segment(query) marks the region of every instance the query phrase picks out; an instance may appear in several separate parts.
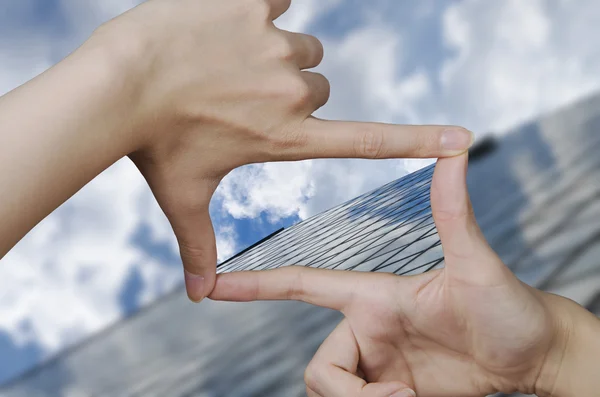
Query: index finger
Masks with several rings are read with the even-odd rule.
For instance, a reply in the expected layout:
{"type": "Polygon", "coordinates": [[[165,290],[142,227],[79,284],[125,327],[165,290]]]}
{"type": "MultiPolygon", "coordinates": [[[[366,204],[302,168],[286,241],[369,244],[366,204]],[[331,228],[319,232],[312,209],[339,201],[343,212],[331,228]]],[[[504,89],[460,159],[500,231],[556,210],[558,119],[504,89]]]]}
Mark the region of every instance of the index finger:
{"type": "Polygon", "coordinates": [[[303,122],[300,133],[302,138],[298,140],[301,144],[289,148],[289,153],[282,153],[286,160],[300,160],[314,158],[362,158],[373,159],[396,158],[435,158],[456,156],[467,151],[474,141],[473,133],[461,127],[453,126],[427,125],[418,126],[414,125],[398,125],[379,123],[350,122],[321,120],[314,117],[310,117],[303,122]]]}
{"type": "Polygon", "coordinates": [[[271,270],[238,272],[218,275],[215,286],[209,298],[215,300],[243,302],[261,300],[296,300],[319,306],[341,311],[351,303],[357,290],[357,285],[360,281],[361,277],[378,275],[338,270],[332,270],[316,269],[299,266],[292,266],[271,270]]]}

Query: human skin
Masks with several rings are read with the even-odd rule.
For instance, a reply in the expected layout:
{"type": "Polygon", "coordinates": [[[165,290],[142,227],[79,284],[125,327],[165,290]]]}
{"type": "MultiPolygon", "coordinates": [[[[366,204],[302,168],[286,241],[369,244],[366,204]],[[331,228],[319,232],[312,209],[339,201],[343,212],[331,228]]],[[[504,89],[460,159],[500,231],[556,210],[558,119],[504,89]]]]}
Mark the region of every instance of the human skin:
{"type": "Polygon", "coordinates": [[[466,184],[467,154],[438,160],[431,187],[431,204],[433,216],[444,250],[445,268],[416,276],[401,276],[292,267],[260,272],[244,272],[219,275],[210,299],[234,301],[285,299],[298,300],[341,311],[346,317],[320,347],[306,371],[305,378],[309,397],[405,397],[412,396],[427,397],[485,396],[496,392],[534,394],[543,397],[599,396],[600,386],[600,320],[579,305],[567,299],[531,288],[518,280],[488,245],[476,222],[469,200],[466,184]]]}
{"type": "Polygon", "coordinates": [[[171,224],[179,244],[188,295],[194,302],[203,299],[214,287],[217,258],[214,233],[208,210],[209,202],[221,179],[234,168],[251,163],[345,157],[376,158],[453,156],[465,151],[472,143],[472,134],[463,128],[447,126],[407,126],[319,120],[311,115],[329,99],[330,85],[324,76],[305,70],[317,66],[323,58],[322,44],[312,36],[284,31],[275,27],[273,21],[288,9],[291,0],[150,0],[98,28],[88,40],[70,56],[33,80],[0,98],[0,220],[0,259],[4,256],[30,229],[102,171],[124,156],[129,156],[142,173],[171,224]]]}

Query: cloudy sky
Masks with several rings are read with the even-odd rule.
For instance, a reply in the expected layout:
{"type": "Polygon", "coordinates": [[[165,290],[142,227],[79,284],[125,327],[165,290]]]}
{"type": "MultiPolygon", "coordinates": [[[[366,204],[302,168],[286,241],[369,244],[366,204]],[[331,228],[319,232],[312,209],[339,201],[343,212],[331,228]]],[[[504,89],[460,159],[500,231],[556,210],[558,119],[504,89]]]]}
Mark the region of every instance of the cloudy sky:
{"type": "MultiPolygon", "coordinates": [[[[597,91],[600,86],[600,42],[600,6],[596,0],[511,0],[501,1],[469,0],[294,0],[291,11],[278,22],[278,27],[315,34],[325,43],[326,57],[319,70],[331,79],[333,93],[329,104],[318,113],[320,117],[402,123],[451,123],[465,126],[479,134],[500,133],[518,123],[597,91]]],[[[44,221],[0,261],[0,382],[105,326],[181,284],[183,278],[174,240],[168,225],[140,175],[128,160],[122,160],[98,177],[44,221]]],[[[380,161],[323,160],[310,162],[258,165],[236,170],[224,180],[212,202],[212,214],[216,225],[220,260],[282,226],[288,225],[421,167],[426,162],[398,160],[380,161]]],[[[138,3],[133,0],[3,0],[0,13],[0,94],[7,92],[55,64],[84,41],[95,27],[138,3]]]]}

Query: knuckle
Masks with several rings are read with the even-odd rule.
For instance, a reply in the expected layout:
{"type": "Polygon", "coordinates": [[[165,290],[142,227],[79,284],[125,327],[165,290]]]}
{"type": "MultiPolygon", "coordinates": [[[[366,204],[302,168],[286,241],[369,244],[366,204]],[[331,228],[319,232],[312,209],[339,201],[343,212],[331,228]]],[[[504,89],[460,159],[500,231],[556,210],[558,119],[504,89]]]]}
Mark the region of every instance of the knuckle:
{"type": "Polygon", "coordinates": [[[250,10],[252,15],[261,20],[267,20],[270,15],[271,11],[269,3],[265,0],[245,0],[248,2],[248,6],[250,10]]]}
{"type": "Polygon", "coordinates": [[[210,183],[206,182],[202,187],[200,183],[192,188],[173,187],[173,185],[168,185],[159,189],[153,189],[153,192],[161,208],[173,226],[177,227],[185,224],[189,218],[201,214],[208,213],[208,209],[211,197],[218,184],[217,180],[210,183]]]}
{"type": "Polygon", "coordinates": [[[438,148],[439,148],[441,139],[438,134],[418,134],[416,137],[416,144],[415,146],[416,154],[420,156],[428,156],[432,154],[437,152],[438,148]]]}
{"type": "Polygon", "coordinates": [[[273,96],[283,101],[287,104],[292,103],[294,106],[297,102],[309,97],[311,93],[311,88],[307,81],[298,73],[288,70],[284,70],[271,76],[270,87],[273,96]]]}
{"type": "Polygon", "coordinates": [[[436,209],[434,213],[436,220],[442,222],[452,222],[458,220],[464,219],[467,215],[466,211],[461,210],[455,211],[457,210],[448,210],[436,209]]]}
{"type": "Polygon", "coordinates": [[[178,193],[173,195],[169,203],[169,214],[175,216],[179,215],[183,216],[187,216],[199,213],[207,210],[208,205],[206,199],[208,195],[206,191],[193,188],[195,189],[179,189],[175,191],[178,193]]]}
{"type": "Polygon", "coordinates": [[[289,268],[293,273],[293,277],[291,278],[292,282],[288,289],[287,298],[289,300],[296,300],[300,299],[303,295],[304,288],[303,283],[304,282],[303,277],[303,272],[304,268],[302,267],[289,268]]]}
{"type": "Polygon", "coordinates": [[[460,221],[466,221],[471,215],[470,211],[465,208],[459,208],[455,209],[437,209],[433,211],[433,215],[437,222],[442,222],[446,223],[460,221]]]}
{"type": "Polygon", "coordinates": [[[179,243],[180,253],[183,259],[187,259],[192,261],[195,263],[209,263],[212,259],[212,252],[204,248],[200,247],[196,247],[187,242],[181,241],[179,243]]]}
{"type": "Polygon", "coordinates": [[[293,46],[287,38],[280,34],[277,34],[270,47],[275,57],[285,61],[292,61],[295,55],[293,46]]]}
{"type": "MultiPolygon", "coordinates": [[[[442,222],[447,223],[460,221],[464,224],[476,223],[475,218],[475,214],[473,208],[469,203],[466,205],[457,205],[453,203],[450,205],[438,205],[432,208],[433,215],[436,222],[442,222]]],[[[441,197],[442,193],[438,187],[432,185],[431,192],[432,195],[437,198],[441,197]]]]}
{"type": "Polygon", "coordinates": [[[288,129],[288,130],[273,136],[270,140],[271,146],[271,156],[276,159],[283,159],[284,155],[290,151],[305,146],[307,142],[307,138],[303,131],[299,128],[293,129],[288,129]]]}
{"type": "Polygon", "coordinates": [[[385,154],[384,150],[385,144],[383,131],[374,129],[370,129],[359,135],[355,142],[355,150],[357,157],[372,159],[376,159],[383,158],[385,154]]]}
{"type": "Polygon", "coordinates": [[[425,156],[429,153],[431,152],[430,147],[426,138],[420,137],[416,137],[415,141],[412,147],[412,151],[413,157],[418,156],[416,157],[421,157],[425,156]]]}
{"type": "Polygon", "coordinates": [[[300,105],[304,105],[310,101],[311,95],[311,88],[307,82],[299,76],[294,76],[296,77],[290,79],[288,83],[289,85],[289,92],[294,104],[300,105]]]}

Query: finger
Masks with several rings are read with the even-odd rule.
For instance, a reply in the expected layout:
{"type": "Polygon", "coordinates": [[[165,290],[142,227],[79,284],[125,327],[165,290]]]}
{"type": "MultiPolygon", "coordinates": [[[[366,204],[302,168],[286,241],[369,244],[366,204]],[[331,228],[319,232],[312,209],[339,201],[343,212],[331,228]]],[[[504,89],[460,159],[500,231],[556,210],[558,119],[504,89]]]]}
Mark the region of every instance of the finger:
{"type": "MultiPolygon", "coordinates": [[[[358,370],[359,360],[360,356],[356,339],[347,319],[343,319],[320,346],[308,367],[306,373],[308,378],[320,380],[319,369],[325,366],[330,365],[336,366],[352,374],[356,374],[358,370]]],[[[310,386],[315,390],[320,389],[310,386]]]]}
{"type": "Polygon", "coordinates": [[[280,30],[289,44],[291,48],[289,59],[291,61],[301,69],[306,69],[313,68],[319,65],[323,59],[324,55],[324,49],[320,40],[311,35],[280,30]]]}
{"type": "Polygon", "coordinates": [[[309,88],[310,97],[308,102],[310,114],[326,104],[330,96],[330,83],[326,77],[319,73],[304,71],[300,73],[303,79],[307,84],[309,88]]]}
{"type": "Polygon", "coordinates": [[[301,127],[302,139],[298,145],[288,148],[288,152],[283,154],[286,160],[297,160],[315,158],[366,158],[371,159],[394,158],[428,158],[454,156],[466,152],[473,142],[473,134],[464,128],[451,126],[427,126],[395,125],[375,123],[346,122],[321,120],[310,116],[301,127]]]}
{"type": "Polygon", "coordinates": [[[274,20],[278,18],[282,15],[290,8],[291,4],[291,0],[266,0],[271,10],[270,16],[271,20],[274,20]]]}
{"type": "Polygon", "coordinates": [[[134,162],[146,179],[158,203],[170,222],[178,242],[181,257],[183,262],[185,283],[188,296],[193,302],[198,302],[208,295],[213,288],[216,275],[216,263],[217,257],[215,236],[209,213],[209,202],[221,179],[205,180],[201,182],[192,175],[181,176],[168,173],[156,167],[154,163],[144,161],[147,159],[134,157],[134,162]]]}
{"type": "Polygon", "coordinates": [[[278,300],[297,300],[316,305],[342,311],[351,304],[356,294],[360,293],[360,285],[364,283],[371,285],[374,278],[393,277],[389,274],[362,273],[345,271],[316,269],[299,266],[293,266],[273,270],[241,272],[218,275],[213,291],[209,297],[214,300],[233,301],[278,300]]]}
{"type": "Polygon", "coordinates": [[[313,390],[307,387],[306,386],[306,391],[307,397],[324,397],[318,394],[313,390]]]}
{"type": "Polygon", "coordinates": [[[172,222],[174,230],[178,240],[181,257],[183,262],[185,282],[188,298],[194,302],[199,302],[209,294],[214,285],[216,274],[216,264],[217,260],[216,243],[213,227],[207,207],[197,212],[181,214],[172,222]]]}
{"type": "Polygon", "coordinates": [[[347,320],[343,320],[323,343],[318,350],[308,367],[305,374],[305,380],[307,387],[324,397],[382,397],[397,396],[402,390],[405,396],[415,396],[406,384],[401,382],[375,383],[369,383],[356,375],[359,361],[359,353],[357,341],[347,320]]]}
{"type": "Polygon", "coordinates": [[[468,193],[466,179],[468,160],[468,153],[460,156],[438,160],[432,181],[431,192],[431,204],[433,217],[442,243],[447,268],[454,270],[475,270],[479,275],[484,266],[489,265],[493,267],[504,266],[488,244],[475,219],[468,193]]]}
{"type": "Polygon", "coordinates": [[[317,393],[324,397],[416,397],[415,392],[402,382],[380,382],[368,383],[364,380],[337,367],[333,366],[329,366],[321,372],[323,380],[323,386],[324,392],[317,389],[317,393]]]}

